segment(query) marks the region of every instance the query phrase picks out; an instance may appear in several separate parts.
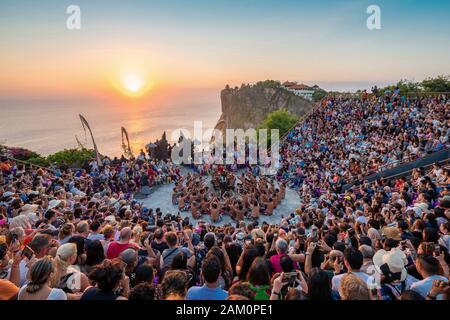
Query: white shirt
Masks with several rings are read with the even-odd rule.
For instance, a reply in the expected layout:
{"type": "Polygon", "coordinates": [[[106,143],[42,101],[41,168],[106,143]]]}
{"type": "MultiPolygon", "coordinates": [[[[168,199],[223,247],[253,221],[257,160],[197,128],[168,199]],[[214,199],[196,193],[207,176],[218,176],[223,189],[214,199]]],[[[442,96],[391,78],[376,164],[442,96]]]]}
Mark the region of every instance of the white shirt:
{"type": "MultiPolygon", "coordinates": [[[[54,288],[53,288],[48,296],[46,300],[67,300],[67,297],[64,291],[60,289],[54,288]]],[[[23,286],[22,286],[18,294],[18,300],[23,300],[21,297],[23,293],[26,288],[26,285],[25,285],[23,286]]]]}
{"type": "MultiPolygon", "coordinates": [[[[342,280],[342,278],[348,273],[345,273],[341,274],[333,276],[332,281],[332,290],[339,291],[340,284],[342,280]]],[[[363,272],[352,272],[353,274],[357,276],[361,279],[368,285],[374,283],[375,279],[374,281],[373,277],[363,272]]]]}

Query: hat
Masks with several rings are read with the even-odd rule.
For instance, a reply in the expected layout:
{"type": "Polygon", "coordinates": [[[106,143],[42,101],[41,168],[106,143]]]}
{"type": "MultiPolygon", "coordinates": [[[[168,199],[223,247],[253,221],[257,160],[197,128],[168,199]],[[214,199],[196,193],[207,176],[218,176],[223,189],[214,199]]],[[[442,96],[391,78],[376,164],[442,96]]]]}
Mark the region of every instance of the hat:
{"type": "Polygon", "coordinates": [[[240,241],[241,241],[243,240],[245,236],[243,232],[240,232],[236,234],[236,239],[240,241]]]}
{"type": "Polygon", "coordinates": [[[252,237],[253,238],[259,238],[263,239],[265,238],[265,234],[264,231],[258,228],[259,229],[254,229],[251,231],[252,237]]]}
{"type": "Polygon", "coordinates": [[[118,223],[117,222],[114,216],[112,215],[110,215],[106,217],[105,218],[104,220],[111,225],[114,226],[118,223]]]}
{"type": "Polygon", "coordinates": [[[418,216],[418,218],[422,216],[422,210],[418,207],[408,207],[406,211],[409,212],[407,211],[412,211],[417,218],[418,216]]]}
{"type": "Polygon", "coordinates": [[[36,214],[37,213],[31,212],[27,214],[26,215],[30,221],[33,225],[37,223],[40,219],[40,217],[36,214]]]}
{"type": "Polygon", "coordinates": [[[424,213],[428,214],[430,211],[428,209],[428,204],[426,203],[417,203],[413,206],[417,208],[418,208],[424,213]]]}
{"type": "Polygon", "coordinates": [[[38,205],[34,204],[35,205],[29,204],[25,204],[21,209],[21,214],[25,214],[24,215],[31,213],[35,213],[38,208],[38,205]]]}
{"type": "Polygon", "coordinates": [[[375,253],[373,258],[373,262],[378,272],[388,277],[392,280],[404,281],[407,276],[407,271],[405,265],[406,256],[401,250],[395,249],[388,251],[381,249],[375,253]]]}
{"type": "Polygon", "coordinates": [[[398,240],[398,241],[402,240],[401,234],[401,230],[399,228],[395,227],[385,227],[382,231],[385,237],[389,239],[398,240]]]}
{"type": "Polygon", "coordinates": [[[5,198],[7,198],[13,195],[14,195],[14,193],[9,191],[5,192],[4,192],[2,196],[5,198]]]}
{"type": "Polygon", "coordinates": [[[406,201],[402,199],[400,199],[396,202],[399,204],[403,207],[406,207],[406,201]]]}
{"type": "Polygon", "coordinates": [[[52,209],[60,205],[62,201],[60,200],[53,199],[55,200],[51,200],[48,205],[48,209],[52,209]]]}

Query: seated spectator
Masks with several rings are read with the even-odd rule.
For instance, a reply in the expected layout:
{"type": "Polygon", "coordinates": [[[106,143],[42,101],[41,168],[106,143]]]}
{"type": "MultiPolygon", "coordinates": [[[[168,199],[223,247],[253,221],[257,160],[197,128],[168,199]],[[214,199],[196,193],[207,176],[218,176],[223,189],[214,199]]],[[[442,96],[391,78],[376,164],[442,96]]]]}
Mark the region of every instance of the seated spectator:
{"type": "Polygon", "coordinates": [[[221,273],[221,269],[220,262],[218,258],[214,256],[210,256],[205,259],[202,264],[201,274],[205,282],[203,286],[199,287],[195,286],[190,288],[187,293],[186,298],[188,300],[225,300],[228,296],[228,292],[221,289],[218,285],[218,280],[221,273]]]}
{"type": "Polygon", "coordinates": [[[342,278],[339,284],[339,294],[342,300],[371,300],[370,292],[368,288],[366,283],[358,276],[352,273],[346,273],[342,278]]]}
{"type": "Polygon", "coordinates": [[[30,270],[30,281],[25,285],[21,288],[18,294],[18,300],[67,300],[67,297],[63,290],[56,288],[50,287],[50,283],[52,274],[54,272],[53,261],[51,257],[45,257],[40,259],[34,263],[30,270]]]}
{"type": "Polygon", "coordinates": [[[113,261],[105,260],[102,264],[95,266],[89,275],[89,279],[96,285],[86,289],[80,299],[81,300],[126,300],[129,293],[129,279],[125,274],[125,267],[123,263],[117,260],[113,261]],[[121,295],[116,292],[121,286],[122,290],[122,294],[121,295]]]}

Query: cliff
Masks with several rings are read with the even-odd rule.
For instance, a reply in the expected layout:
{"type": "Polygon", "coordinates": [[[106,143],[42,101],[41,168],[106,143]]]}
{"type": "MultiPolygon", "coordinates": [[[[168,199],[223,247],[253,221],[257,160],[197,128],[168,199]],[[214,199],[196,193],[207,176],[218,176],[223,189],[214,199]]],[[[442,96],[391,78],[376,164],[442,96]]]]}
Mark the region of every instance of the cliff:
{"type": "Polygon", "coordinates": [[[268,113],[283,108],[298,116],[304,115],[313,107],[313,103],[288,91],[282,87],[280,82],[268,80],[263,82],[259,82],[253,85],[243,85],[239,88],[230,88],[227,86],[221,93],[222,114],[219,120],[216,128],[222,130],[226,128],[238,129],[237,128],[247,129],[252,127],[255,128],[263,121],[268,113]]]}

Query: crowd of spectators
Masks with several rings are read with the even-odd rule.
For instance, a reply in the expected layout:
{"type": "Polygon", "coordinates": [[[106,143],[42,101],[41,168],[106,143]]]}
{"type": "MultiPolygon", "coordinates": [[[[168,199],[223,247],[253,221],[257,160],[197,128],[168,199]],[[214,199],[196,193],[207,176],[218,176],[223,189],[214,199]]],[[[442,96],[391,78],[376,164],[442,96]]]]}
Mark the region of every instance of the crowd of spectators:
{"type": "Polygon", "coordinates": [[[414,158],[448,147],[450,102],[446,97],[409,98],[395,95],[379,98],[334,98],[325,100],[315,113],[290,132],[281,150],[282,165],[277,178],[299,191],[302,200],[295,212],[286,212],[278,223],[269,225],[262,220],[246,223],[242,221],[220,226],[152,208],[145,208],[132,196],[143,187],[180,179],[180,169],[167,162],[154,163],[142,154],[135,160],[107,160],[101,167],[94,161],[84,170],[34,168],[6,160],[0,166],[0,300],[39,300],[274,300],[422,300],[449,299],[450,199],[450,171],[445,165],[434,164],[432,168],[416,168],[410,175],[396,179],[381,179],[371,183],[362,178],[388,165],[414,158]],[[357,187],[344,192],[343,185],[355,181],[357,187]]]}

